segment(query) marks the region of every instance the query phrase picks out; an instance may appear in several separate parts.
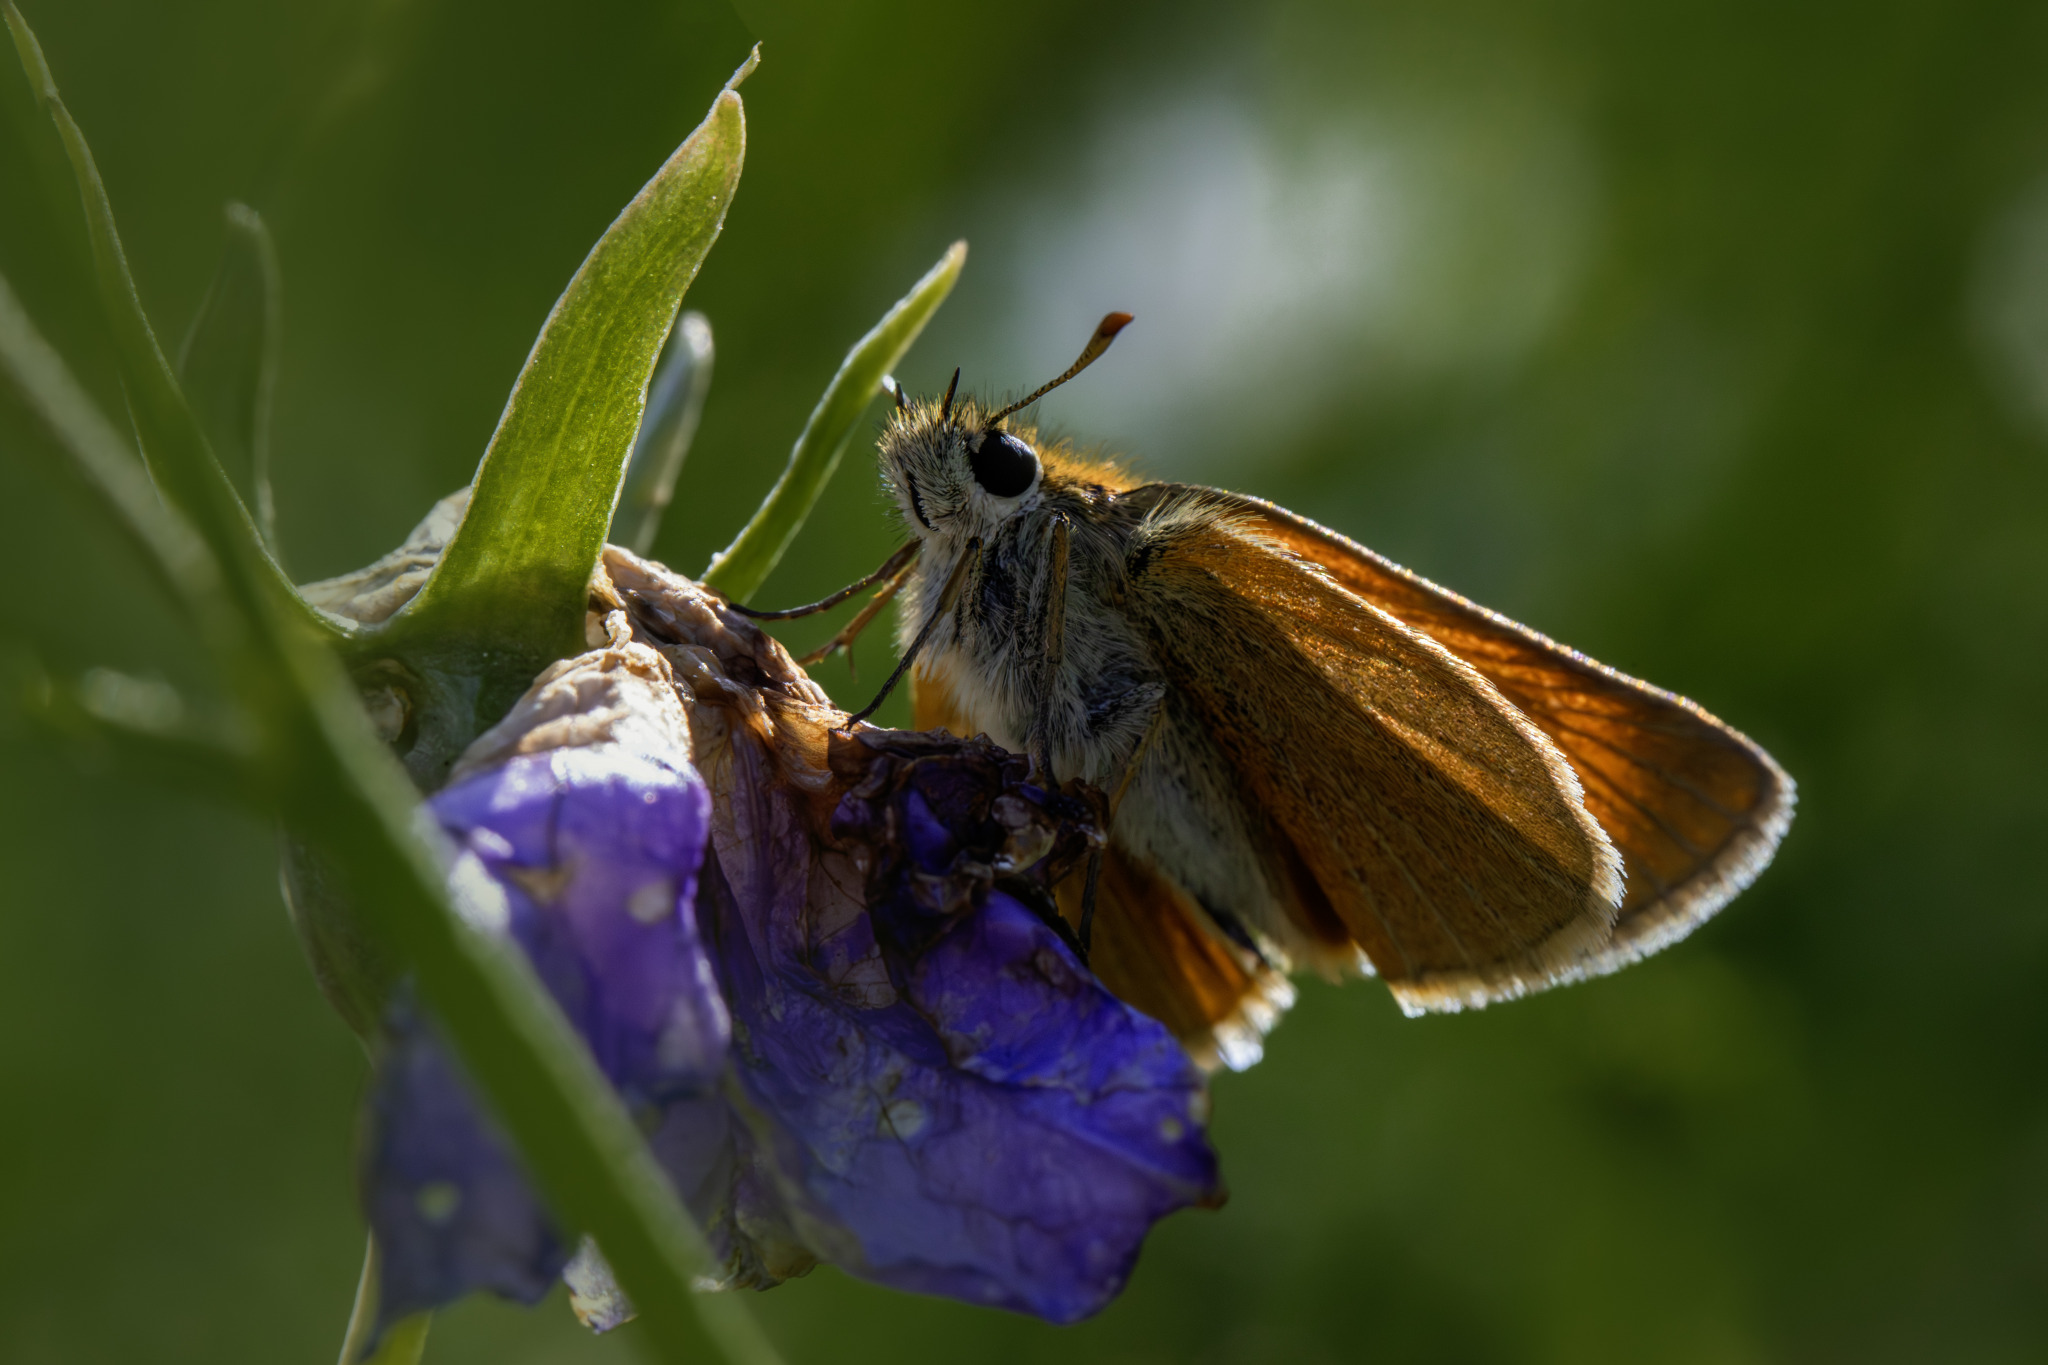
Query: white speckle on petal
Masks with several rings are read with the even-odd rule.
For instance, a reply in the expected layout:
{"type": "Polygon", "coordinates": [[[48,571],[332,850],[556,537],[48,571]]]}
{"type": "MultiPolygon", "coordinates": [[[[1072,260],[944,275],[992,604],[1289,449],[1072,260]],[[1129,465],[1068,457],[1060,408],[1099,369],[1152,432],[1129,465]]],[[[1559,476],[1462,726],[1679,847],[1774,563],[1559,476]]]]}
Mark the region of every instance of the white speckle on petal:
{"type": "Polygon", "coordinates": [[[886,1102],[881,1109],[885,1123],[899,1139],[908,1140],[914,1138],[926,1125],[928,1116],[924,1105],[912,1100],[900,1099],[886,1102]]]}
{"type": "Polygon", "coordinates": [[[658,877],[640,885],[628,896],[626,908],[633,919],[641,924],[654,925],[662,922],[674,913],[676,892],[673,880],[667,877],[658,877]]]}
{"type": "Polygon", "coordinates": [[[445,1225],[456,1213],[462,1201],[461,1191],[455,1184],[445,1181],[435,1181],[422,1186],[416,1196],[416,1205],[421,1216],[430,1224],[437,1227],[445,1225]]]}
{"type": "Polygon", "coordinates": [[[480,856],[497,861],[505,861],[514,857],[516,851],[511,843],[496,831],[480,826],[467,831],[466,837],[469,847],[480,856]]]}
{"type": "Polygon", "coordinates": [[[721,1045],[716,1017],[724,1015],[723,1007],[714,996],[713,1020],[709,1024],[700,1018],[695,1002],[686,997],[678,997],[672,1004],[668,1018],[656,1045],[657,1059],[664,1068],[671,1070],[700,1069],[718,1053],[721,1045]]]}
{"type": "Polygon", "coordinates": [[[475,852],[466,850],[455,860],[449,874],[448,886],[458,910],[471,926],[485,933],[502,934],[510,931],[510,909],[503,888],[492,876],[475,852]]]}

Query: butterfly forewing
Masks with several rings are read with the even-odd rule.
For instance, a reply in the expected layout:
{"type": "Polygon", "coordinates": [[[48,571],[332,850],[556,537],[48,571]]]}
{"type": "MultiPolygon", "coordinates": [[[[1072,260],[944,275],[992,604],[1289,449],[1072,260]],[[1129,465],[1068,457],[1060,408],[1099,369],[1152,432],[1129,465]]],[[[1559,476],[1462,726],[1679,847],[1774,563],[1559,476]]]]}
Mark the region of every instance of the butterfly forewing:
{"type": "Polygon", "coordinates": [[[1769,860],[1790,821],[1795,789],[1790,778],[1760,746],[1690,702],[1615,671],[1432,583],[1324,527],[1271,504],[1241,495],[1213,493],[1247,525],[1320,568],[1343,587],[1440,643],[1477,670],[1554,741],[1582,780],[1586,805],[1623,854],[1627,888],[1611,942],[1586,965],[1589,972],[1612,970],[1682,937],[1738,893],[1769,860]]]}
{"type": "MultiPolygon", "coordinates": [[[[1157,500],[1134,544],[1125,605],[1167,677],[1174,723],[1198,726],[1235,768],[1246,805],[1266,815],[1305,865],[1319,895],[1408,1008],[1452,1008],[1522,993],[1567,977],[1607,940],[1620,888],[1616,855],[1600,826],[1584,810],[1577,780],[1557,749],[1470,666],[1276,546],[1240,528],[1205,495],[1138,490],[1157,500]]],[[[1288,911],[1309,930],[1323,907],[1298,897],[1288,911]]]]}

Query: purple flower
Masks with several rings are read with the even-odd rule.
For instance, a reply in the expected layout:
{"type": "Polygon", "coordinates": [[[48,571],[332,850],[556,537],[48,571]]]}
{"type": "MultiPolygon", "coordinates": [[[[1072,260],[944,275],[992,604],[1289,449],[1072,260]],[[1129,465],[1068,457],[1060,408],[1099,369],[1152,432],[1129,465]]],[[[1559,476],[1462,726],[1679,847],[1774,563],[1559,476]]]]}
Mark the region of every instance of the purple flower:
{"type": "MultiPolygon", "coordinates": [[[[483,764],[467,763],[429,805],[458,850],[451,874],[470,914],[517,941],[630,1106],[649,1112],[715,1092],[725,1062],[730,1026],[692,908],[709,822],[709,794],[688,761],[687,734],[659,659],[606,652],[549,669],[509,722],[478,741],[483,764]]],[[[385,1323],[482,1287],[529,1303],[543,1296],[570,1257],[505,1143],[482,1112],[428,1018],[402,996],[387,1020],[388,1037],[371,1094],[363,1192],[382,1254],[380,1317],[385,1323]]]]}
{"type": "MultiPolygon", "coordinates": [[[[1117,1001],[1082,965],[1052,907],[1049,882],[1078,863],[1091,836],[1086,805],[1026,784],[1024,762],[982,741],[837,728],[845,721],[773,641],[689,582],[615,549],[606,554],[609,646],[550,668],[505,722],[478,741],[430,808],[459,850],[453,872],[477,918],[520,944],[647,1132],[653,1151],[711,1240],[723,1285],[767,1287],[824,1259],[880,1283],[1072,1321],[1098,1310],[1123,1287],[1149,1226],[1175,1208],[1217,1200],[1217,1165],[1203,1135],[1204,1076],[1162,1026],[1117,1001]]],[[[384,1257],[382,1319],[448,1301],[476,1287],[532,1302],[564,1271],[586,1320],[605,1328],[628,1313],[593,1248],[572,1258],[425,1018],[400,999],[369,1103],[364,1196],[384,1257]]]]}
{"type": "MultiPolygon", "coordinates": [[[[827,1230],[818,1254],[881,1283],[1073,1321],[1100,1309],[1123,1287],[1146,1230],[1169,1211],[1216,1197],[1216,1164],[1200,1129],[1206,1099],[1201,1074],[1163,1027],[1114,999],[1043,916],[994,883],[1005,845],[1052,843],[1051,799],[1022,784],[1024,763],[983,742],[868,732],[843,746],[869,767],[864,783],[838,803],[830,823],[843,848],[820,848],[798,821],[781,819],[714,824],[715,848],[700,903],[716,926],[716,951],[738,1028],[732,1069],[766,1123],[769,1155],[794,1186],[782,1211],[790,1224],[827,1230]],[[862,854],[872,859],[867,879],[845,875],[862,854]]],[[[760,756],[735,756],[735,791],[772,786],[760,756]]]]}

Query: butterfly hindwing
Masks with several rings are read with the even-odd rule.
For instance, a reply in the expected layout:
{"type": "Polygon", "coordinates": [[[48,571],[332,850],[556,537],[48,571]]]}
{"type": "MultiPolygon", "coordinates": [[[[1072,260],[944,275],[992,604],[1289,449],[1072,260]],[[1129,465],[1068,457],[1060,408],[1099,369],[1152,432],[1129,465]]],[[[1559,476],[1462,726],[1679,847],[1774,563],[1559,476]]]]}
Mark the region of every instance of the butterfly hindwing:
{"type": "MultiPolygon", "coordinates": [[[[1285,976],[1224,937],[1188,891],[1168,873],[1112,844],[1105,856],[1098,887],[1090,966],[1116,995],[1167,1026],[1204,1066],[1226,1065],[1240,1069],[1259,1059],[1260,1039],[1293,1001],[1293,990],[1285,976]]],[[[943,729],[965,738],[983,730],[957,700],[948,669],[929,663],[912,674],[914,722],[919,729],[943,729]]],[[[1055,889],[1058,906],[1071,927],[1079,928],[1083,910],[1081,877],[1069,876],[1055,889]]]]}

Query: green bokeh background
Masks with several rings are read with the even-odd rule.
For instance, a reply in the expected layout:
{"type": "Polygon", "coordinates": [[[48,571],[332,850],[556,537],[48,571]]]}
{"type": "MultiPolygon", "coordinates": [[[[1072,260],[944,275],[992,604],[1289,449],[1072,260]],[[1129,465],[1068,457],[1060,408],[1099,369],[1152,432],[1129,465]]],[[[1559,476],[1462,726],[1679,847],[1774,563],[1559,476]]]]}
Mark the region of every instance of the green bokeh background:
{"type": "MultiPolygon", "coordinates": [[[[725,234],[687,300],[714,323],[718,378],[658,554],[692,572],[744,521],[844,350],[955,236],[974,242],[963,285],[903,368],[909,383],[1020,391],[1063,366],[1104,310],[1140,315],[1110,358],[1044,412],[1162,476],[1202,478],[1280,500],[1626,670],[1690,694],[1766,743],[1801,781],[1801,815],[1763,881],[1688,943],[1618,977],[1471,1016],[1404,1021],[1379,987],[1309,985],[1258,1068],[1215,1087],[1230,1205],[1163,1224],[1120,1303],[1074,1330],[873,1289],[827,1269],[752,1301],[793,1361],[2024,1361],[2048,1358],[2048,354],[2048,9],[2019,3],[1550,0],[964,5],[766,0],[700,6],[403,0],[31,0],[25,6],[99,158],[158,330],[181,336],[213,272],[224,200],[250,200],[274,226],[285,271],[286,348],[274,440],[281,535],[297,576],[326,576],[375,558],[472,470],[535,331],[588,245],[687,129],[757,36],[766,61],[747,86],[750,161],[725,234]]],[[[101,755],[29,732],[9,703],[0,740],[0,1361],[327,1361],[338,1343],[360,1252],[349,1156],[364,1057],[317,997],[277,898],[272,833],[249,818],[114,779],[101,755]]],[[[43,467],[19,410],[0,404],[0,652],[71,670],[102,662],[205,687],[144,572],[43,467]]],[[[0,126],[0,270],[116,413],[73,222],[36,199],[35,142],[0,126]]],[[[805,601],[877,563],[894,538],[860,445],[762,600],[805,601]]],[[[558,1300],[530,1312],[479,1300],[442,1316],[430,1362],[629,1360],[632,1332],[587,1339],[558,1300]]],[[[819,675],[841,700],[861,699],[885,662],[878,638],[857,686],[836,663],[819,675]]]]}

